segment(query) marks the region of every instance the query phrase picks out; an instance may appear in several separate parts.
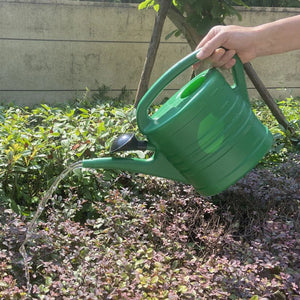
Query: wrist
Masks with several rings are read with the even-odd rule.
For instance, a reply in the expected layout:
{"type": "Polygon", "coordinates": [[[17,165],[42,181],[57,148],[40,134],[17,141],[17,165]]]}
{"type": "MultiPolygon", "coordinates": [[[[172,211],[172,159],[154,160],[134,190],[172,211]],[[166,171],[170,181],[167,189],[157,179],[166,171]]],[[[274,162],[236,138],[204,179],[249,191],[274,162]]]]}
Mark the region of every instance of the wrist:
{"type": "Polygon", "coordinates": [[[254,27],[252,32],[253,38],[253,42],[255,55],[256,57],[265,56],[271,54],[271,49],[273,49],[273,41],[271,37],[270,38],[270,33],[268,29],[265,24],[254,27]]]}

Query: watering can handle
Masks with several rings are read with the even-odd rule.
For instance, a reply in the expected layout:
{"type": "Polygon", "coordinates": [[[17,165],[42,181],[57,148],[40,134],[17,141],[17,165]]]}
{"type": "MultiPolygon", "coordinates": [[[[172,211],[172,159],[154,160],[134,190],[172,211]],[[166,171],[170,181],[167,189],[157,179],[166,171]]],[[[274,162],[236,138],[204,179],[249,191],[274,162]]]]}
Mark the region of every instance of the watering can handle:
{"type": "MultiPolygon", "coordinates": [[[[200,49],[198,49],[191,53],[182,59],[174,65],[161,76],[150,88],[145,94],[141,100],[137,108],[137,121],[139,128],[144,134],[144,130],[149,124],[153,122],[153,119],[149,116],[148,111],[149,108],[156,98],[168,84],[180,74],[188,68],[200,60],[196,56],[200,49]]],[[[239,88],[246,91],[246,85],[243,70],[243,66],[240,59],[235,55],[236,63],[233,68],[233,75],[235,83],[234,89],[239,88]]]]}

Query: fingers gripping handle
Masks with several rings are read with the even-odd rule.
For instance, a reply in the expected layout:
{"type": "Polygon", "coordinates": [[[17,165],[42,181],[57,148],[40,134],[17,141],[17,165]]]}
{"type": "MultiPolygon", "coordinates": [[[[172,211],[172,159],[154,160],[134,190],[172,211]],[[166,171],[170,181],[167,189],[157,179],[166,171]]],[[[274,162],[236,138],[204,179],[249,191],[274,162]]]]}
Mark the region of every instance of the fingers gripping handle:
{"type": "Polygon", "coordinates": [[[198,61],[199,61],[196,56],[200,49],[198,49],[185,57],[174,65],[159,78],[151,87],[146,93],[141,100],[137,108],[137,119],[138,125],[140,130],[144,133],[144,129],[152,122],[152,120],[148,113],[148,110],[150,106],[165,87],[175,78],[189,67],[198,61]]]}

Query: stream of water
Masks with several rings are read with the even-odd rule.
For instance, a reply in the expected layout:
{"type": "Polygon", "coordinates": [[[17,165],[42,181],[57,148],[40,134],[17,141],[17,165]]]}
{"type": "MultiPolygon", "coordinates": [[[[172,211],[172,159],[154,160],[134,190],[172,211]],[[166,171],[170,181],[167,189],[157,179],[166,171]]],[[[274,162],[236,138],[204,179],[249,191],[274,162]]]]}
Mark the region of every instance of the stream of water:
{"type": "Polygon", "coordinates": [[[20,248],[19,247],[19,251],[23,258],[24,263],[25,279],[26,277],[27,287],[27,295],[30,295],[32,287],[31,283],[30,282],[30,271],[29,260],[28,255],[26,251],[26,245],[32,236],[36,227],[36,224],[38,219],[44,210],[48,200],[56,189],[61,180],[63,180],[67,175],[69,173],[74,170],[78,168],[82,168],[82,162],[80,161],[75,163],[74,163],[66,168],[55,180],[51,186],[42,198],[39,203],[37,210],[34,215],[28,226],[25,238],[20,248]]]}

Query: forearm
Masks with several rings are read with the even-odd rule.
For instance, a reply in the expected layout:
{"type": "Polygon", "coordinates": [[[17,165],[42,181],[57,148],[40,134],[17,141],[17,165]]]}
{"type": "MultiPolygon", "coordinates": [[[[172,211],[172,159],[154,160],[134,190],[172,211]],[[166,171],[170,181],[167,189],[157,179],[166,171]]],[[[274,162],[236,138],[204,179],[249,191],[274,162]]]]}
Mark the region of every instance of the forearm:
{"type": "Polygon", "coordinates": [[[228,26],[216,26],[211,29],[206,36],[202,39],[197,47],[200,50],[197,55],[199,60],[203,60],[209,58],[214,67],[223,67],[228,69],[232,67],[235,63],[234,55],[237,54],[243,63],[249,62],[256,57],[282,53],[298,49],[300,50],[300,15],[291,17],[253,27],[246,27],[230,25],[228,26]]]}
{"type": "Polygon", "coordinates": [[[255,40],[256,56],[262,56],[281,53],[298,49],[300,49],[300,15],[296,16],[261,25],[254,27],[255,40]]]}

